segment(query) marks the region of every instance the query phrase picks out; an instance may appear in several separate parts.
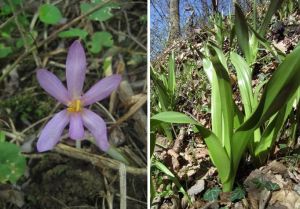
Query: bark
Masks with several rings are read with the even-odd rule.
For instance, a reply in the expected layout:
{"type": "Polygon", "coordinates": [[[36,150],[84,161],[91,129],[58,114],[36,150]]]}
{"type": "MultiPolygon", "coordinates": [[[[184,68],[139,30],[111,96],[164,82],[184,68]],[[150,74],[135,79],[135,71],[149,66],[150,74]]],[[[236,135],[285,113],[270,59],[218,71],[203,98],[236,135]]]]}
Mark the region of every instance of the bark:
{"type": "Polygon", "coordinates": [[[179,37],[180,35],[180,29],[179,12],[179,0],[170,0],[170,22],[169,41],[171,41],[179,37]]]}
{"type": "Polygon", "coordinates": [[[212,0],[213,12],[216,13],[218,12],[218,0],[212,0]]]}

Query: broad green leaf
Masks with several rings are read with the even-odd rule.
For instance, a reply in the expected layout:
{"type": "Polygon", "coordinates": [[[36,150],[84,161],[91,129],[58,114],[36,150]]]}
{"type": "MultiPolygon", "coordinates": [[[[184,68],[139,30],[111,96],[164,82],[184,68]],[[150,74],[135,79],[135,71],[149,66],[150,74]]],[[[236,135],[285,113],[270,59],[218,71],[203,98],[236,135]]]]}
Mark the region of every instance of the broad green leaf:
{"type": "Polygon", "coordinates": [[[173,99],[173,95],[175,95],[176,82],[175,73],[175,61],[174,52],[172,52],[171,56],[170,54],[169,63],[169,71],[168,88],[170,93],[173,99]]]}
{"type": "Polygon", "coordinates": [[[233,133],[234,108],[232,97],[232,92],[231,85],[228,73],[226,69],[223,64],[222,64],[216,51],[215,48],[208,45],[209,50],[211,55],[210,60],[212,62],[213,66],[217,79],[219,91],[219,100],[213,101],[221,103],[222,125],[222,146],[224,146],[229,157],[230,155],[231,157],[231,140],[233,133]]]}
{"type": "Polygon", "coordinates": [[[300,59],[298,59],[300,55],[300,47],[297,47],[294,51],[289,54],[284,61],[280,64],[278,68],[273,74],[266,86],[261,99],[257,108],[254,113],[249,120],[242,125],[241,129],[245,129],[250,128],[255,126],[257,127],[263,123],[267,120],[282,107],[284,106],[294,94],[298,88],[300,84],[300,79],[298,79],[300,75],[300,59]],[[261,120],[257,121],[258,117],[261,120]]]}
{"type": "Polygon", "coordinates": [[[242,104],[243,102],[246,118],[250,116],[254,107],[253,101],[252,82],[251,71],[248,65],[244,59],[240,56],[237,54],[231,51],[230,56],[231,61],[235,68],[237,73],[238,84],[240,91],[242,99],[242,104]]]}
{"type": "Polygon", "coordinates": [[[235,4],[235,32],[237,36],[238,43],[244,54],[248,63],[252,62],[251,61],[251,55],[249,43],[249,33],[246,19],[241,9],[238,5],[239,4],[235,4]]]}
{"type": "MultiPolygon", "coordinates": [[[[115,3],[107,3],[103,5],[103,7],[98,10],[94,12],[90,15],[88,17],[89,19],[97,21],[105,21],[113,17],[113,14],[111,12],[112,9],[115,9],[119,8],[119,5],[115,3]]],[[[102,0],[95,3],[85,3],[85,2],[80,4],[80,7],[81,11],[83,14],[86,13],[96,6],[100,3],[102,3],[102,0]]]]}
{"type": "Polygon", "coordinates": [[[88,34],[88,32],[79,28],[70,28],[69,30],[63,31],[58,34],[59,37],[64,38],[69,38],[78,37],[82,39],[83,40],[85,39],[88,34]]]}
{"type": "Polygon", "coordinates": [[[283,1],[284,0],[271,0],[271,2],[268,8],[267,14],[266,15],[264,19],[262,24],[259,29],[259,34],[263,36],[265,35],[266,31],[269,27],[269,24],[273,15],[277,11],[278,7],[279,9],[281,5],[283,1]]]}
{"type": "Polygon", "coordinates": [[[203,60],[203,67],[204,71],[206,74],[211,85],[211,110],[212,126],[212,130],[213,132],[220,141],[222,144],[222,133],[223,135],[222,128],[222,112],[221,108],[220,95],[218,82],[216,74],[213,68],[212,62],[208,59],[206,58],[204,59],[203,60]]]}
{"type": "Polygon", "coordinates": [[[111,34],[107,32],[97,32],[92,35],[91,40],[92,41],[88,42],[88,46],[89,48],[92,53],[98,53],[102,50],[103,46],[110,47],[113,45],[113,42],[111,34]]]}
{"type": "Polygon", "coordinates": [[[227,59],[225,55],[221,49],[220,49],[218,45],[217,45],[213,42],[209,42],[209,45],[211,45],[216,53],[218,57],[219,60],[223,66],[226,70],[228,73],[227,60],[227,59]]]}
{"type": "Polygon", "coordinates": [[[233,137],[232,149],[233,151],[232,153],[234,173],[237,171],[238,165],[242,155],[243,154],[248,143],[252,133],[255,129],[259,127],[286,104],[294,94],[299,87],[300,83],[300,58],[300,47],[298,47],[287,56],[283,62],[273,74],[266,86],[261,99],[256,109],[249,119],[244,122],[238,129],[235,133],[233,137]]]}
{"type": "Polygon", "coordinates": [[[39,17],[41,21],[47,24],[57,24],[62,19],[62,15],[59,9],[55,6],[51,4],[44,4],[39,7],[39,17]]]}
{"type": "Polygon", "coordinates": [[[25,158],[21,155],[20,150],[20,149],[17,145],[7,142],[1,142],[0,145],[0,182],[5,183],[3,182],[9,181],[12,183],[16,183],[19,178],[19,177],[23,175],[25,171],[26,163],[25,158]]]}
{"type": "Polygon", "coordinates": [[[280,110],[268,125],[263,133],[263,134],[259,143],[256,147],[255,152],[255,156],[258,157],[264,152],[268,151],[274,144],[276,140],[279,135],[281,130],[291,111],[293,106],[293,104],[298,95],[297,91],[295,94],[286,105],[282,108],[280,110]]]}
{"type": "Polygon", "coordinates": [[[151,117],[151,126],[153,125],[154,126],[162,122],[167,123],[188,124],[195,125],[195,126],[205,139],[206,144],[207,144],[210,155],[213,162],[217,168],[222,182],[223,183],[227,182],[228,178],[230,177],[230,173],[231,169],[230,160],[225,150],[219,140],[215,135],[214,133],[200,125],[198,122],[182,113],[176,112],[163,112],[155,115],[151,117]]]}
{"type": "Polygon", "coordinates": [[[246,193],[245,194],[245,190],[241,187],[239,186],[235,188],[232,192],[230,196],[230,199],[232,202],[243,199],[244,198],[246,193]]]}
{"type": "Polygon", "coordinates": [[[283,60],[286,55],[281,51],[282,50],[276,49],[276,47],[273,48],[269,42],[268,40],[263,37],[256,31],[250,26],[252,25],[248,25],[248,26],[255,36],[259,43],[265,47],[274,57],[276,59],[277,59],[280,63],[282,58],[283,60]]]}
{"type": "Polygon", "coordinates": [[[206,201],[214,201],[218,200],[219,196],[221,192],[221,189],[219,187],[215,187],[211,189],[209,189],[204,193],[203,198],[206,201]]]}
{"type": "Polygon", "coordinates": [[[113,46],[114,41],[113,40],[112,35],[108,32],[97,32],[93,35],[97,34],[97,39],[98,37],[101,41],[101,44],[106,47],[110,47],[113,46]]]}

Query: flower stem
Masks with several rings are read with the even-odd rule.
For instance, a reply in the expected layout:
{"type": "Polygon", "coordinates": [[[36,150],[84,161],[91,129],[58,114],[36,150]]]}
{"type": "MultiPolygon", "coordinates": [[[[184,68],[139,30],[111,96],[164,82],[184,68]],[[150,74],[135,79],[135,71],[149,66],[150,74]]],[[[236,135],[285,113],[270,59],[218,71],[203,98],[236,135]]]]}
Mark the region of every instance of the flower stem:
{"type": "Polygon", "coordinates": [[[81,141],[80,140],[76,140],[76,147],[77,149],[81,149],[81,141]]]}

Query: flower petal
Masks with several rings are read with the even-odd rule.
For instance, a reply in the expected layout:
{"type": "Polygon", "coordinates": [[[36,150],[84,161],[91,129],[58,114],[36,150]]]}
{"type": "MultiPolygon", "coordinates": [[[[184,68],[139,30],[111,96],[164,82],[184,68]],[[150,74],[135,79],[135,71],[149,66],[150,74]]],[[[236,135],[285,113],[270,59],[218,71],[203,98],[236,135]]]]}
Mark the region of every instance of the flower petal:
{"type": "Polygon", "coordinates": [[[67,91],[65,87],[59,79],[52,73],[44,69],[40,69],[38,70],[37,71],[37,79],[41,87],[48,93],[60,102],[66,105],[67,105],[70,100],[70,98],[67,91]]]}
{"type": "Polygon", "coordinates": [[[54,116],[46,125],[43,129],[38,140],[37,145],[37,150],[40,152],[51,150],[59,141],[63,131],[69,122],[69,117],[66,110],[63,110],[54,115],[54,116]]]}
{"type": "Polygon", "coordinates": [[[75,140],[79,140],[84,138],[84,130],[82,118],[80,113],[71,113],[70,116],[69,137],[75,140]]]}
{"type": "Polygon", "coordinates": [[[74,99],[79,99],[82,93],[83,84],[85,79],[86,62],[86,58],[84,50],[79,40],[73,42],[69,49],[66,61],[66,71],[67,85],[69,93],[73,100],[74,99]]]}
{"type": "Polygon", "coordinates": [[[106,77],[99,81],[94,85],[82,96],[82,100],[85,107],[86,106],[92,104],[103,99],[107,97],[115,90],[116,90],[120,83],[122,78],[120,75],[114,74],[116,75],[113,75],[106,77]]]}
{"type": "Polygon", "coordinates": [[[84,125],[92,134],[94,136],[96,143],[101,150],[106,151],[108,150],[110,145],[109,145],[107,137],[107,133],[106,124],[102,118],[95,113],[85,108],[84,108],[82,113],[82,117],[84,125]]]}

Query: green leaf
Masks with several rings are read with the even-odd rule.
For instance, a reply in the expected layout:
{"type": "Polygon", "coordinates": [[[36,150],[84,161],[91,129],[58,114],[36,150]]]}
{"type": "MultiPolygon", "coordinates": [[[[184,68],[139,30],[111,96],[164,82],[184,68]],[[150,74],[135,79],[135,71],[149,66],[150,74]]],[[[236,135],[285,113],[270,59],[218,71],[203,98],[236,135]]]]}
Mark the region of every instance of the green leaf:
{"type": "Polygon", "coordinates": [[[300,47],[298,46],[294,51],[289,54],[283,62],[279,66],[273,74],[266,86],[261,99],[257,108],[251,118],[242,125],[241,129],[243,129],[256,126],[257,127],[266,121],[275,113],[283,107],[293,96],[296,91],[299,87],[300,83],[300,79],[298,79],[300,75],[300,59],[298,59],[300,55],[300,47]],[[256,120],[259,119],[259,121],[256,120]]]}
{"type": "Polygon", "coordinates": [[[41,21],[47,24],[56,24],[62,19],[62,15],[59,9],[55,6],[51,4],[44,4],[39,7],[39,17],[41,21]]]}
{"type": "Polygon", "coordinates": [[[260,189],[263,188],[267,189],[269,191],[275,191],[281,188],[279,186],[277,183],[270,182],[272,181],[267,181],[262,178],[255,178],[253,179],[252,180],[253,184],[254,183],[256,187],[260,189]]]}
{"type": "Polygon", "coordinates": [[[128,165],[130,164],[129,161],[126,156],[121,153],[119,149],[111,145],[110,146],[106,153],[114,159],[124,163],[124,164],[128,165]]]}
{"type": "Polygon", "coordinates": [[[171,179],[169,180],[172,180],[178,188],[181,193],[187,198],[189,202],[191,202],[190,198],[188,194],[182,186],[179,181],[176,177],[165,165],[158,161],[156,161],[153,163],[153,167],[154,166],[164,173],[165,174],[171,179]]]}
{"type": "Polygon", "coordinates": [[[219,187],[215,187],[213,188],[208,190],[204,193],[203,198],[206,201],[214,201],[218,200],[220,192],[221,192],[221,189],[219,187]]]}
{"type": "Polygon", "coordinates": [[[151,158],[154,152],[156,142],[156,138],[154,133],[152,132],[150,132],[150,158],[151,158]]]}
{"type": "Polygon", "coordinates": [[[255,108],[253,102],[252,82],[251,71],[248,65],[244,59],[240,56],[237,54],[231,51],[230,56],[231,61],[235,68],[237,73],[238,84],[242,99],[242,104],[243,102],[246,118],[248,118],[251,114],[253,109],[255,108]]]}
{"type": "Polygon", "coordinates": [[[283,2],[283,0],[271,0],[271,2],[268,8],[267,14],[266,15],[261,26],[260,25],[259,31],[260,35],[264,36],[266,32],[267,29],[269,29],[269,24],[273,15],[280,7],[283,2]]]}
{"type": "Polygon", "coordinates": [[[5,133],[2,131],[0,131],[0,143],[3,142],[5,142],[5,133]]]}
{"type": "Polygon", "coordinates": [[[170,54],[169,63],[169,74],[168,85],[168,89],[170,93],[172,98],[175,96],[173,96],[175,93],[176,82],[175,75],[175,61],[174,52],[172,52],[171,56],[170,54]]]}
{"type": "Polygon", "coordinates": [[[252,62],[251,61],[251,55],[249,43],[249,33],[246,19],[241,9],[238,4],[235,4],[235,15],[236,13],[235,22],[235,32],[237,36],[238,43],[244,54],[248,63],[252,62]]]}
{"type": "Polygon", "coordinates": [[[212,87],[211,94],[211,110],[212,126],[212,130],[213,132],[220,141],[222,144],[222,133],[223,135],[222,128],[222,114],[220,98],[220,94],[218,82],[216,74],[214,70],[212,62],[208,59],[207,58],[203,59],[203,66],[204,72],[205,72],[212,87]]]}
{"type": "MultiPolygon", "coordinates": [[[[215,73],[217,79],[216,80],[218,86],[219,92],[219,96],[218,94],[219,99],[212,102],[219,102],[221,107],[221,115],[222,127],[221,125],[222,139],[221,137],[222,146],[225,147],[228,156],[231,156],[231,141],[233,133],[234,110],[234,106],[232,98],[232,90],[230,81],[228,73],[226,69],[223,64],[219,58],[220,57],[215,47],[208,45],[208,49],[209,49],[211,55],[210,60],[212,62],[215,73]]],[[[214,86],[211,87],[214,88],[214,86]]]]}
{"type": "Polygon", "coordinates": [[[171,102],[169,98],[170,98],[168,94],[167,88],[164,84],[164,82],[159,78],[161,78],[165,75],[161,75],[161,77],[154,71],[152,67],[151,67],[150,71],[150,75],[152,82],[153,80],[154,85],[155,91],[154,91],[157,95],[160,108],[162,111],[166,111],[169,110],[169,109],[171,102]]]}
{"type": "Polygon", "coordinates": [[[110,33],[106,32],[97,32],[93,34],[90,42],[88,42],[88,46],[91,52],[94,53],[98,53],[102,50],[103,46],[110,47],[113,45],[112,35],[110,33]]]}
{"type": "Polygon", "coordinates": [[[297,47],[294,51],[289,54],[274,73],[269,81],[266,85],[261,99],[256,109],[249,119],[247,120],[238,128],[233,137],[232,150],[233,148],[233,157],[234,174],[237,170],[239,162],[252,135],[254,130],[259,127],[265,122],[274,114],[282,108],[290,99],[294,94],[299,87],[300,83],[300,58],[300,47],[297,47]]]}
{"type": "Polygon", "coordinates": [[[280,189],[280,187],[277,183],[273,183],[270,181],[266,181],[264,185],[267,190],[270,191],[275,191],[280,189]]]}
{"type": "Polygon", "coordinates": [[[88,34],[88,32],[79,28],[70,28],[69,30],[63,31],[58,34],[59,37],[64,38],[69,38],[78,37],[83,40],[85,39],[88,34]]]}
{"type": "MultiPolygon", "coordinates": [[[[119,8],[119,5],[115,3],[108,3],[106,4],[105,4],[98,10],[94,12],[90,15],[88,17],[89,19],[97,21],[105,21],[113,17],[113,14],[111,12],[112,9],[116,9],[119,8]]],[[[81,3],[80,6],[81,11],[84,15],[86,13],[96,6],[100,3],[102,3],[102,1],[95,1],[95,3],[81,3]]]]}
{"type": "Polygon", "coordinates": [[[151,117],[151,126],[153,127],[157,125],[162,122],[168,123],[187,124],[195,125],[195,126],[205,139],[206,144],[207,144],[210,155],[213,162],[217,168],[221,179],[222,183],[226,183],[230,176],[231,168],[230,160],[227,154],[227,153],[214,133],[200,125],[198,122],[182,113],[176,112],[163,112],[155,115],[151,117]]]}
{"type": "Polygon", "coordinates": [[[245,196],[245,191],[242,187],[238,186],[240,187],[236,187],[231,194],[230,199],[232,202],[243,199],[245,196]]]}
{"type": "Polygon", "coordinates": [[[2,58],[6,57],[10,54],[12,53],[12,48],[11,47],[7,47],[3,44],[0,43],[0,58],[2,58]]]}
{"type": "Polygon", "coordinates": [[[12,183],[16,183],[16,182],[19,178],[19,177],[23,175],[25,170],[26,164],[25,158],[20,154],[20,149],[17,145],[7,142],[1,142],[0,145],[0,182],[5,183],[3,182],[9,181],[12,183]]]}
{"type": "Polygon", "coordinates": [[[297,95],[296,93],[295,96],[291,98],[287,105],[284,106],[268,124],[262,135],[262,136],[258,144],[255,149],[255,156],[260,158],[261,162],[262,161],[266,160],[262,158],[266,158],[261,156],[260,155],[267,151],[273,146],[281,131],[292,109],[294,100],[297,95]]]}

